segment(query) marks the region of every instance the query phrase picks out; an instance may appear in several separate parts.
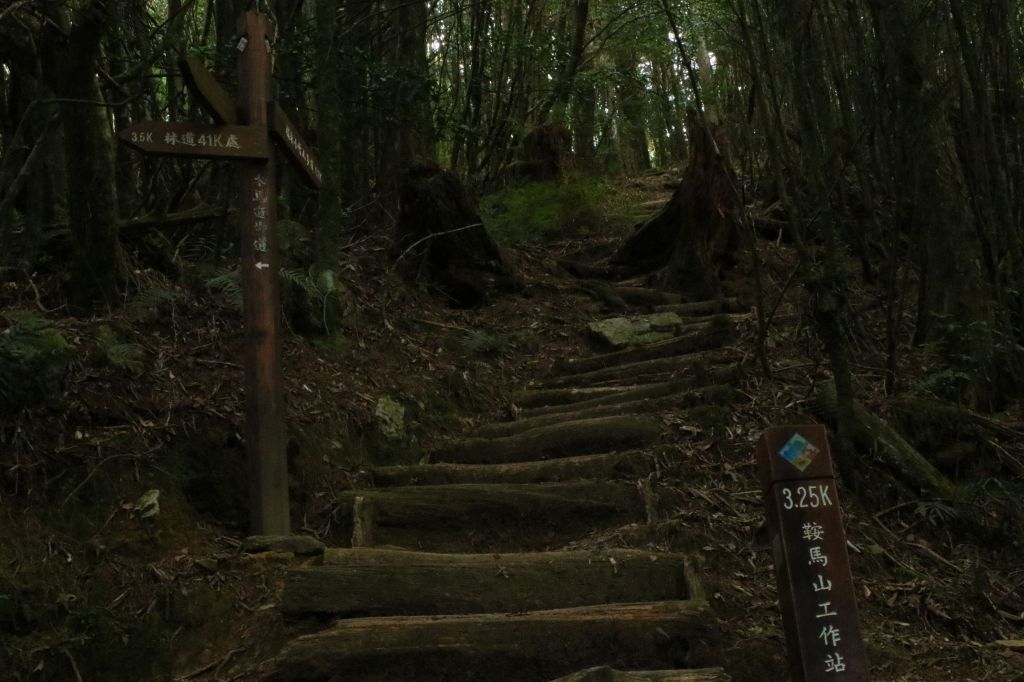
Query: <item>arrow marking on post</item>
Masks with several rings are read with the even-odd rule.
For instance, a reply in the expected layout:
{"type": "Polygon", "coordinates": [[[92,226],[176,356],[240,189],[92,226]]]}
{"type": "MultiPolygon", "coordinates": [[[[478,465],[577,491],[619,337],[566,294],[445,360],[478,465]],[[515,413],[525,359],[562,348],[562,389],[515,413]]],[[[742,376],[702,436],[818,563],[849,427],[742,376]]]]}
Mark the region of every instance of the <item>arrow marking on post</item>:
{"type": "Polygon", "coordinates": [[[262,262],[256,262],[255,266],[257,270],[261,270],[269,268],[270,266],[269,264],[262,262]]]}

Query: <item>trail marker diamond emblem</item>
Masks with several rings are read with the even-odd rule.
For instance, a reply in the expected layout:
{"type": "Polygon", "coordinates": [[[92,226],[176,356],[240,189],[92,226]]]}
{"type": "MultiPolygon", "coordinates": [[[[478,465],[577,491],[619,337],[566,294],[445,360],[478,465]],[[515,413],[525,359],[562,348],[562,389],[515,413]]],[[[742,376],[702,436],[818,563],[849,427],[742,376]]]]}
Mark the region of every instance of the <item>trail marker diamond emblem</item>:
{"type": "Polygon", "coordinates": [[[802,472],[807,469],[821,450],[798,433],[792,436],[778,452],[780,456],[802,472]]]}

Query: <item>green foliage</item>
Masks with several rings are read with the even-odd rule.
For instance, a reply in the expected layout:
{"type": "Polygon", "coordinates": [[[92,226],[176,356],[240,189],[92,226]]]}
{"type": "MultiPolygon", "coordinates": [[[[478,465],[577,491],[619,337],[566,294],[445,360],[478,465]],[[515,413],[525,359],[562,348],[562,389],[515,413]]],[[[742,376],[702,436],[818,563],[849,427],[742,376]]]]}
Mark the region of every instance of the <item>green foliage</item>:
{"type": "Polygon", "coordinates": [[[0,335],[0,413],[11,413],[41,404],[52,398],[59,392],[61,379],[73,352],[64,337],[48,320],[33,312],[14,310],[3,313],[2,318],[8,326],[0,335]]]}
{"type": "Polygon", "coordinates": [[[509,245],[531,244],[592,234],[606,226],[598,206],[608,189],[603,183],[578,179],[564,184],[546,183],[530,183],[507,189],[484,198],[481,205],[484,220],[490,232],[499,242],[509,245]]]}
{"type": "Polygon", "coordinates": [[[311,271],[281,268],[280,274],[282,285],[282,296],[285,312],[292,325],[301,333],[331,334],[342,311],[342,299],[345,289],[333,270],[324,269],[315,274],[311,271]]]}
{"type": "Polygon", "coordinates": [[[139,291],[128,303],[126,309],[129,318],[136,322],[152,322],[159,318],[163,311],[174,304],[185,300],[185,295],[180,292],[155,287],[139,291]]]}
{"type": "Polygon", "coordinates": [[[97,348],[104,361],[111,366],[137,374],[142,374],[144,367],[145,350],[140,344],[122,342],[112,328],[106,325],[101,325],[96,331],[97,348]]]}
{"type": "Polygon", "coordinates": [[[206,281],[206,287],[211,290],[219,293],[229,305],[240,311],[243,305],[243,300],[240,276],[240,270],[236,268],[216,275],[206,281]]]}
{"type": "Polygon", "coordinates": [[[458,347],[468,354],[478,355],[505,355],[514,351],[519,344],[514,336],[501,334],[494,334],[481,329],[472,329],[461,333],[457,340],[458,347]]]}

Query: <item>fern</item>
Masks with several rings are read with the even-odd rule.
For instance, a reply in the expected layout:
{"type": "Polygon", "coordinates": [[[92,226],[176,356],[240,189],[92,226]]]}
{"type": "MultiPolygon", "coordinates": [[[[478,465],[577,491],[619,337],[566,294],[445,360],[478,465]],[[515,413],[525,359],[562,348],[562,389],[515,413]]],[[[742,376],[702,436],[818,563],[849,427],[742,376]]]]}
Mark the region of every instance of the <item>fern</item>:
{"type": "Polygon", "coordinates": [[[222,273],[208,280],[206,283],[207,288],[220,292],[228,303],[236,309],[241,310],[243,305],[243,298],[240,280],[240,272],[237,268],[222,273]]]}
{"type": "Polygon", "coordinates": [[[43,402],[59,392],[59,384],[71,356],[71,348],[61,333],[44,318],[31,311],[8,311],[3,314],[3,319],[10,325],[0,335],[0,411],[17,411],[43,402]]]}
{"type": "Polygon", "coordinates": [[[136,322],[151,321],[157,318],[163,305],[171,305],[186,299],[183,293],[159,288],[152,288],[139,291],[129,302],[126,307],[129,318],[136,322]]]}

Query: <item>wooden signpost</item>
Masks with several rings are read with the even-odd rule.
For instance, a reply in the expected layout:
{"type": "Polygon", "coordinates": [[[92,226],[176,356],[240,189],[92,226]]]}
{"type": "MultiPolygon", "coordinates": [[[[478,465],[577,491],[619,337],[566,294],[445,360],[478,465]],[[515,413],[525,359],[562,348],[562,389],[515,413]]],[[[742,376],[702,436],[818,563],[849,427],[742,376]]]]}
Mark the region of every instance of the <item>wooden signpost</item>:
{"type": "Polygon", "coordinates": [[[190,57],[181,63],[186,82],[218,125],[151,121],[139,123],[119,132],[121,139],[144,153],[242,161],[238,166],[241,192],[238,216],[241,238],[241,270],[246,338],[245,353],[246,441],[249,465],[250,531],[255,534],[287,535],[290,531],[282,375],[280,361],[280,305],[277,256],[274,229],[276,218],[276,173],[270,139],[276,140],[310,186],[319,189],[322,179],[317,158],[279,106],[273,101],[271,84],[273,28],[264,15],[247,11],[239,20],[238,98],[233,100],[198,58],[190,57]]]}
{"type": "Polygon", "coordinates": [[[774,562],[786,637],[791,679],[797,682],[836,680],[847,682],[867,682],[868,666],[857,618],[857,611],[835,478],[826,430],[818,425],[775,427],[768,429],[759,441],[757,457],[769,528],[773,536],[774,562]]]}

